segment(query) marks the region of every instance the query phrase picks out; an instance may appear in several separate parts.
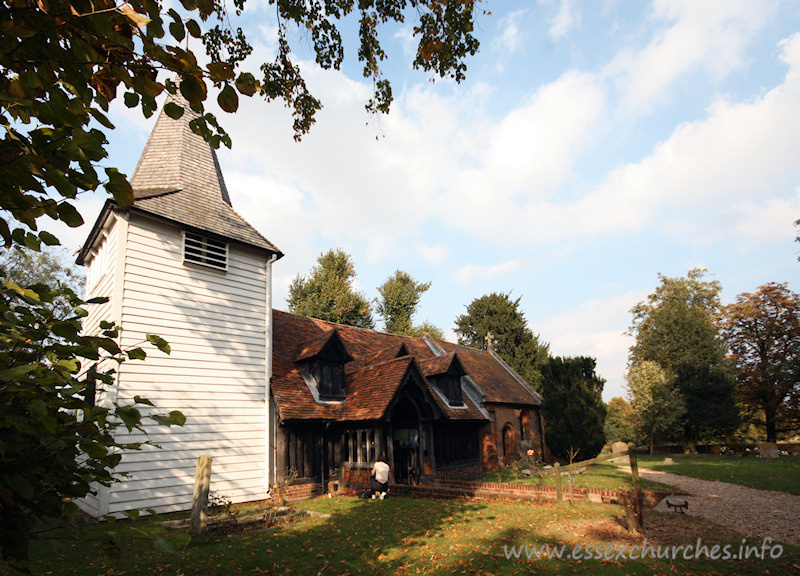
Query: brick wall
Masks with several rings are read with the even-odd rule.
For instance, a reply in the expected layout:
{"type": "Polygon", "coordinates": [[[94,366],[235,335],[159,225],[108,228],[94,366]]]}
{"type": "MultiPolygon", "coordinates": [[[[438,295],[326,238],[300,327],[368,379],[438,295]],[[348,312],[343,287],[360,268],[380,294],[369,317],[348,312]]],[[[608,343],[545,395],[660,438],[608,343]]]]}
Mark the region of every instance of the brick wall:
{"type": "Polygon", "coordinates": [[[485,469],[489,471],[496,470],[500,466],[510,466],[528,449],[534,449],[535,458],[548,461],[551,457],[547,450],[542,454],[542,441],[540,433],[537,412],[529,409],[524,410],[506,406],[494,405],[490,408],[494,421],[484,426],[481,430],[481,437],[482,453],[485,469]],[[513,443],[510,458],[505,458],[504,454],[503,433],[507,425],[513,429],[513,443]],[[525,441],[520,430],[521,424],[525,427],[525,441]]]}
{"type": "Polygon", "coordinates": [[[273,490],[272,501],[278,503],[285,501],[288,502],[295,502],[312,498],[320,495],[324,493],[321,483],[310,481],[297,481],[288,486],[279,486],[273,490]]]}
{"type": "MultiPolygon", "coordinates": [[[[415,486],[394,484],[390,486],[390,495],[397,495],[422,498],[456,498],[495,501],[510,500],[557,500],[556,488],[552,486],[541,486],[448,479],[438,479],[415,486]]],[[[614,504],[621,502],[621,491],[604,489],[575,487],[573,491],[573,500],[584,501],[599,503],[614,504]]],[[[676,491],[646,491],[642,491],[644,505],[653,507],[664,497],[680,493],[676,491]]],[[[369,486],[367,482],[359,484],[339,483],[338,495],[356,495],[369,486]]],[[[569,499],[569,488],[566,483],[562,487],[562,497],[565,501],[569,499]]]]}
{"type": "MultiPolygon", "coordinates": [[[[556,500],[556,488],[552,486],[543,486],[450,480],[438,480],[431,485],[413,486],[399,485],[391,487],[390,494],[416,497],[477,499],[493,501],[498,500],[556,500]]],[[[620,502],[620,490],[613,490],[590,488],[574,488],[573,495],[574,500],[611,504],[620,502]]],[[[676,493],[671,491],[643,491],[643,501],[646,506],[655,506],[662,498],[676,493]]],[[[563,500],[569,500],[569,489],[565,485],[562,489],[563,500]]]]}

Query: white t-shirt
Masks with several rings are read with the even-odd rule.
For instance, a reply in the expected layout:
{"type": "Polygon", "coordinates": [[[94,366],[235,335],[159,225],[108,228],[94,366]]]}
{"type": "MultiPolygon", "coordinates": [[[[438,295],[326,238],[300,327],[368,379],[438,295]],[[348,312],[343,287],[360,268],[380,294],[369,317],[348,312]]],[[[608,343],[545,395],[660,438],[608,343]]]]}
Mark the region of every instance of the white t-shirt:
{"type": "Polygon", "coordinates": [[[384,483],[388,482],[390,469],[389,465],[385,462],[377,461],[374,465],[373,470],[375,473],[375,477],[378,482],[384,483]]]}

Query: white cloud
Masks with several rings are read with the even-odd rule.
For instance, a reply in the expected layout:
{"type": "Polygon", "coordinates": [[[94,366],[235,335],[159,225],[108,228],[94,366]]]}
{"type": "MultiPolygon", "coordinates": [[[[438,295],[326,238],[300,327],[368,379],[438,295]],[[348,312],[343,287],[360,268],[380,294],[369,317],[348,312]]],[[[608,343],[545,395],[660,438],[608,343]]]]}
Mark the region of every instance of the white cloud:
{"type": "Polygon", "coordinates": [[[402,45],[404,57],[410,62],[416,57],[418,42],[414,37],[413,32],[413,28],[410,26],[403,26],[395,33],[394,38],[400,41],[401,45],[402,45]]]}
{"type": "Polygon", "coordinates": [[[551,21],[549,30],[549,34],[552,40],[556,41],[563,37],[572,29],[580,26],[581,20],[580,13],[576,12],[571,0],[560,0],[558,4],[558,11],[551,21]]]}
{"type": "Polygon", "coordinates": [[[450,254],[450,250],[440,242],[432,246],[422,242],[416,242],[416,251],[423,260],[428,263],[435,266],[440,266],[445,263],[450,254]]]}
{"type": "Polygon", "coordinates": [[[493,39],[493,46],[509,53],[513,53],[518,51],[522,48],[524,39],[519,27],[518,23],[527,11],[523,9],[512,12],[500,20],[497,25],[501,32],[493,39]]]}
{"type": "Polygon", "coordinates": [[[633,338],[625,334],[631,320],[629,309],[646,297],[647,293],[643,291],[632,291],[611,298],[590,300],[579,304],[572,312],[540,322],[536,322],[532,327],[534,332],[538,332],[543,340],[550,343],[550,353],[554,356],[589,356],[597,359],[596,373],[607,380],[603,395],[605,401],[615,396],[623,396],[624,376],[627,364],[628,351],[633,342],[633,338]]]}
{"type": "Polygon", "coordinates": [[[482,266],[474,264],[468,264],[460,268],[453,273],[453,278],[456,283],[461,284],[468,284],[478,279],[484,280],[494,278],[505,276],[516,272],[521,269],[522,261],[516,260],[510,260],[496,264],[482,266]]]}
{"type": "MultiPolygon", "coordinates": [[[[781,43],[783,61],[790,66],[783,83],[752,101],[734,102],[719,100],[710,106],[704,119],[679,125],[666,141],[656,145],[650,155],[637,162],[620,165],[610,170],[605,180],[587,193],[559,201],[532,191],[543,184],[534,170],[528,177],[531,193],[524,197],[486,195],[482,205],[475,201],[467,204],[473,213],[472,220],[459,214],[480,237],[493,241],[501,237],[507,242],[531,244],[535,242],[579,242],[584,238],[605,234],[618,234],[656,227],[687,244],[700,245],[730,236],[732,232],[755,224],[752,214],[760,214],[762,219],[777,217],[780,209],[791,210],[796,202],[796,189],[800,180],[800,166],[795,158],[800,145],[800,33],[781,43]]],[[[550,188],[563,181],[570,168],[572,146],[579,134],[588,132],[590,125],[586,122],[584,130],[575,130],[575,138],[566,138],[561,146],[556,142],[540,171],[561,175],[550,184],[550,188]]],[[[494,172],[487,171],[469,176],[485,190],[495,190],[480,177],[494,172]]],[[[772,235],[751,233],[749,238],[767,240],[772,235]]],[[[510,122],[516,111],[507,118],[508,124],[526,126],[522,121],[510,122]]]]}
{"type": "Polygon", "coordinates": [[[791,198],[774,198],[765,203],[760,205],[750,201],[741,203],[729,209],[731,221],[737,222],[735,230],[737,235],[760,242],[782,242],[794,240],[796,231],[793,227],[793,223],[800,214],[800,188],[797,188],[795,196],[791,198]]]}
{"type": "Polygon", "coordinates": [[[631,48],[620,53],[608,66],[605,72],[614,78],[621,95],[620,111],[628,115],[647,114],[669,98],[669,88],[679,77],[693,71],[700,71],[718,80],[748,64],[745,52],[748,43],[765,24],[773,7],[767,2],[754,3],[748,0],[723,0],[698,2],[694,0],[656,0],[653,5],[652,20],[658,25],[664,23],[669,26],[658,31],[651,42],[643,48],[631,48]]]}

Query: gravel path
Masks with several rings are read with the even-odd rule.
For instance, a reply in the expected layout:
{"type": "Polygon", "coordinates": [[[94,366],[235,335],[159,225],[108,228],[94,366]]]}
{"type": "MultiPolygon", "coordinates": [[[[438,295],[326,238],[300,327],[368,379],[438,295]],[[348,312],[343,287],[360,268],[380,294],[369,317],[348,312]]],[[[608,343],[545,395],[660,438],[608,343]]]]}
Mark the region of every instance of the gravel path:
{"type": "MultiPolygon", "coordinates": [[[[685,499],[689,502],[688,514],[700,517],[741,533],[750,538],[761,539],[768,536],[777,541],[800,545],[800,496],[781,492],[763,490],[722,482],[704,480],[670,473],[639,468],[640,477],[676,487],[687,492],[689,496],[675,496],[667,498],[672,502],[681,502],[685,499]]],[[[670,511],[664,498],[654,509],[660,511],[670,511]]]]}

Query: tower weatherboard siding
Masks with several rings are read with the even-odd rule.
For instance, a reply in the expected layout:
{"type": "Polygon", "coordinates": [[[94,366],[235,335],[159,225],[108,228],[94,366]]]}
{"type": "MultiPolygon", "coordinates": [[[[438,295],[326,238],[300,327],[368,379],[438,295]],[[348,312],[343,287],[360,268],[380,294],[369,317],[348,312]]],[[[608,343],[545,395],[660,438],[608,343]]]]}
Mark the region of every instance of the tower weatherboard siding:
{"type": "MultiPolygon", "coordinates": [[[[141,346],[148,352],[145,361],[127,361],[118,367],[115,386],[99,393],[98,401],[128,403],[137,395],[150,399],[161,413],[179,409],[187,418],[185,426],[168,428],[147,423],[149,439],[163,448],[148,447],[125,453],[117,470],[129,476],[109,487],[98,487],[97,494],[80,502],[84,509],[96,515],[151,508],[161,512],[191,508],[196,459],[202,454],[213,457],[211,492],[238,502],[265,498],[270,483],[268,382],[271,311],[271,265],[282,253],[233,209],[214,149],[188,127],[193,114],[187,107],[183,117],[175,121],[162,110],[131,181],[136,202],[127,208],[108,200],[77,260],[87,266],[87,297],[108,296],[109,303],[92,306],[83,330],[97,333],[101,320],[113,321],[121,326],[119,342],[122,349],[141,346]],[[227,245],[227,267],[222,270],[191,262],[183,263],[183,237],[186,231],[227,245]],[[147,334],[156,334],[166,339],[172,349],[170,356],[145,343],[147,334]]],[[[142,434],[121,433],[121,441],[139,442],[146,439],[142,434]]],[[[169,98],[185,106],[180,97],[169,98]]]]}

